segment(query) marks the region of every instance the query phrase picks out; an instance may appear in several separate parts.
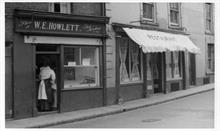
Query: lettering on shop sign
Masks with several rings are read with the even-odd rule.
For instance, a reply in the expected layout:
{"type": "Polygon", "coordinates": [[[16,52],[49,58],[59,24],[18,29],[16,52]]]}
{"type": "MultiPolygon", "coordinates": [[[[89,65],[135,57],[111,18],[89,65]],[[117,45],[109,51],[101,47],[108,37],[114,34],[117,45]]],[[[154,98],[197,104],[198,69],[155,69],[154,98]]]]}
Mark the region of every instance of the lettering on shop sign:
{"type": "Polygon", "coordinates": [[[33,32],[38,31],[43,32],[47,31],[48,32],[53,32],[60,33],[58,32],[76,33],[89,33],[98,34],[102,34],[104,30],[104,25],[95,23],[89,23],[77,22],[79,23],[73,22],[58,22],[50,21],[34,20],[30,20],[18,19],[16,23],[16,31],[21,32],[23,31],[28,32],[28,31],[33,32]]]}
{"type": "Polygon", "coordinates": [[[153,40],[157,40],[170,41],[175,41],[176,40],[175,37],[162,36],[154,35],[147,35],[148,38],[153,40]]]}

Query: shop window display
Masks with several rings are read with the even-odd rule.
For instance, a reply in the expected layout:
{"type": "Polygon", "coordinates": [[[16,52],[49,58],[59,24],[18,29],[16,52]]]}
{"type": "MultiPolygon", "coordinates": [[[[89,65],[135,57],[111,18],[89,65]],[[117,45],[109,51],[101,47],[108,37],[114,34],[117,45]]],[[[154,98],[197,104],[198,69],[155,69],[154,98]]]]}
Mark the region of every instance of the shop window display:
{"type": "Polygon", "coordinates": [[[208,67],[207,65],[208,69],[208,72],[206,73],[214,73],[214,67],[215,69],[214,62],[215,59],[214,54],[214,44],[208,44],[208,67]]]}
{"type": "Polygon", "coordinates": [[[177,79],[181,78],[181,64],[180,57],[181,57],[179,52],[166,52],[166,74],[167,80],[173,79],[177,79]]]}
{"type": "Polygon", "coordinates": [[[121,84],[129,83],[140,82],[141,82],[142,75],[141,62],[142,58],[140,49],[139,49],[138,45],[132,42],[128,39],[122,39],[122,41],[120,45],[120,53],[119,51],[120,59],[120,80],[121,84]]]}
{"type": "Polygon", "coordinates": [[[151,55],[149,54],[147,54],[147,80],[152,80],[152,73],[151,60],[151,55]]]}
{"type": "Polygon", "coordinates": [[[99,73],[98,48],[94,47],[77,47],[75,48],[64,48],[64,88],[80,88],[95,87],[99,86],[99,73]]]}
{"type": "Polygon", "coordinates": [[[152,71],[153,75],[152,73],[153,76],[153,79],[159,79],[159,69],[158,71],[159,66],[157,60],[158,57],[156,56],[159,54],[156,53],[154,54],[152,54],[151,65],[152,69],[151,67],[152,71]]]}

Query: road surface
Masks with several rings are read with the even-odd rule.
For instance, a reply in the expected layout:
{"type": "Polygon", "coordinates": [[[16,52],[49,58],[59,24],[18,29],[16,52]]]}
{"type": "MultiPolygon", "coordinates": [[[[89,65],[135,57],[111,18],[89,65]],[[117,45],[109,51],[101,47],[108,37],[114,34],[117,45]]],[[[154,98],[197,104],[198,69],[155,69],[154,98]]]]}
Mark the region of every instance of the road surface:
{"type": "Polygon", "coordinates": [[[161,104],[143,108],[112,115],[102,117],[76,122],[60,125],[49,127],[52,128],[214,128],[214,90],[186,97],[169,102],[161,104]]]}

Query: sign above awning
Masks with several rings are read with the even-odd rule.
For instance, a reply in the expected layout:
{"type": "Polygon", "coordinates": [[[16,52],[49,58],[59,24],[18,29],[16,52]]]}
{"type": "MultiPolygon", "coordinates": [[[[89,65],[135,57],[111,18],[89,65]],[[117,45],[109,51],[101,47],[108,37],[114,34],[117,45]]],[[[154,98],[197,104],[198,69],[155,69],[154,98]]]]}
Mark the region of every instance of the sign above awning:
{"type": "Polygon", "coordinates": [[[123,29],[131,39],[139,45],[142,49],[144,53],[162,52],[171,51],[187,51],[191,53],[200,53],[200,49],[196,46],[193,43],[187,36],[178,34],[174,34],[157,31],[152,31],[139,29],[129,28],[123,28],[123,29]]]}

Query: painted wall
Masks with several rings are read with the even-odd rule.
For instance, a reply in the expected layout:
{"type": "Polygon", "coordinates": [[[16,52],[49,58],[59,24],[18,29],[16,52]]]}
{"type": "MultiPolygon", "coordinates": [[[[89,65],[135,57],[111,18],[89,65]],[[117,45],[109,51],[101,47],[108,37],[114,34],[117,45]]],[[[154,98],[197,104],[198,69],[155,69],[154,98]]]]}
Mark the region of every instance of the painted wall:
{"type": "Polygon", "coordinates": [[[112,18],[110,18],[110,23],[113,22],[128,24],[134,23],[132,24],[136,25],[140,25],[140,22],[138,22],[140,19],[140,3],[110,3],[106,4],[106,9],[107,7],[108,11],[106,11],[106,15],[112,18]]]}
{"type": "Polygon", "coordinates": [[[192,40],[194,44],[200,48],[201,52],[200,54],[196,55],[196,77],[204,77],[205,75],[205,53],[206,55],[205,46],[205,33],[204,35],[205,30],[204,19],[203,4],[201,3],[186,3],[182,5],[182,13],[183,27],[185,27],[190,35],[190,39],[192,40]]]}
{"type": "Polygon", "coordinates": [[[168,3],[158,3],[156,4],[157,8],[157,20],[160,28],[168,29],[168,3]]]}
{"type": "MultiPolygon", "coordinates": [[[[181,11],[182,27],[185,28],[187,33],[190,34],[190,38],[196,46],[198,46],[201,50],[201,54],[196,55],[196,77],[201,79],[205,77],[206,75],[206,62],[207,48],[206,50],[207,41],[214,41],[214,37],[210,38],[212,36],[206,36],[205,33],[205,16],[204,3],[181,3],[181,11]]],[[[121,23],[125,24],[140,25],[140,20],[142,4],[140,3],[109,3],[107,4],[106,5],[106,15],[111,18],[110,19],[110,24],[113,22],[121,23]]],[[[157,23],[159,24],[159,28],[168,29],[168,17],[169,19],[168,10],[168,3],[158,3],[156,4],[157,12],[157,23]]],[[[109,24],[108,30],[110,33],[111,39],[108,39],[107,42],[108,47],[107,48],[107,52],[109,49],[109,51],[113,49],[115,52],[115,37],[109,24]]],[[[115,64],[110,57],[107,57],[107,61],[112,61],[112,64],[115,64]]],[[[108,87],[112,86],[111,82],[107,85],[108,87]]],[[[115,53],[113,51],[112,57],[115,57],[115,53]]],[[[114,65],[112,71],[114,72],[114,65]]],[[[112,81],[113,83],[113,78],[112,81]]]]}

